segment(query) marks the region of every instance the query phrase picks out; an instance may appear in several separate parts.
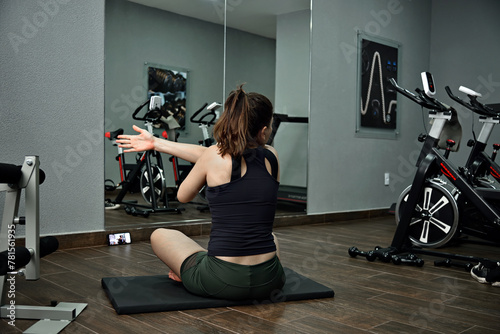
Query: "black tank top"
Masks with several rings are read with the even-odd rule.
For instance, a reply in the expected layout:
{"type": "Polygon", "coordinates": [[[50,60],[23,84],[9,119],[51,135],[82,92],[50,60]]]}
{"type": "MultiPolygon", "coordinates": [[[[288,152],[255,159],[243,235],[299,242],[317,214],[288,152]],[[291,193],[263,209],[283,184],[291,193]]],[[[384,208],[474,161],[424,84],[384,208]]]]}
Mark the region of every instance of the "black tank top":
{"type": "Polygon", "coordinates": [[[241,177],[240,162],[233,159],[233,170],[231,182],[214,187],[207,187],[207,196],[212,216],[212,226],[208,248],[208,256],[242,256],[262,254],[275,251],[276,247],[272,234],[279,183],[276,179],[278,168],[276,158],[272,152],[262,147],[257,148],[245,151],[243,157],[247,166],[247,172],[241,177]],[[266,157],[271,164],[273,176],[266,169],[265,162],[266,157]]]}

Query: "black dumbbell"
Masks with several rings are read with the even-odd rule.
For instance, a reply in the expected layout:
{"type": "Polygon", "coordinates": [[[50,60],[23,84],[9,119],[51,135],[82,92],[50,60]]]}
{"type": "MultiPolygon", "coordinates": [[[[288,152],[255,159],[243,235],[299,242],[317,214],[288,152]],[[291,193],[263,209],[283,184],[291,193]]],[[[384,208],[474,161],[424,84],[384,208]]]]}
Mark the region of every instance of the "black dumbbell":
{"type": "Polygon", "coordinates": [[[353,246],[354,247],[349,248],[348,252],[351,257],[355,257],[358,255],[366,257],[367,260],[370,261],[370,262],[375,260],[376,256],[375,256],[373,251],[364,252],[364,251],[359,250],[358,248],[353,246]]]}
{"type": "Polygon", "coordinates": [[[472,268],[473,268],[475,264],[471,263],[457,262],[450,259],[446,259],[444,260],[440,260],[442,261],[435,260],[434,263],[435,266],[441,266],[450,267],[454,266],[456,267],[463,268],[465,271],[470,272],[472,268]]]}
{"type": "Polygon", "coordinates": [[[384,262],[390,262],[392,257],[391,252],[394,249],[390,248],[383,248],[379,246],[377,246],[374,248],[373,255],[377,258],[378,258],[384,262]]]}
{"type": "Polygon", "coordinates": [[[413,254],[409,254],[405,257],[401,257],[396,255],[392,256],[392,262],[397,265],[402,264],[414,265],[418,267],[422,267],[424,264],[424,260],[420,258],[413,254]]]}

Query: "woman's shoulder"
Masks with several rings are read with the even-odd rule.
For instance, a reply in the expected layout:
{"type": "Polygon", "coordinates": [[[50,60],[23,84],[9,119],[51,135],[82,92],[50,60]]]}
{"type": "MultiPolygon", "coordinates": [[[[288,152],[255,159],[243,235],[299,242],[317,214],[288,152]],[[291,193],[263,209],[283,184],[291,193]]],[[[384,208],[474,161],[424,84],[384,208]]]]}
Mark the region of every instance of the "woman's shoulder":
{"type": "Polygon", "coordinates": [[[227,160],[226,157],[221,156],[220,151],[217,145],[213,145],[209,147],[208,147],[203,154],[203,159],[208,162],[212,162],[220,163],[227,160]]]}
{"type": "Polygon", "coordinates": [[[273,147],[269,145],[266,144],[264,147],[264,149],[266,149],[271,152],[277,157],[275,158],[278,158],[278,154],[277,150],[273,147]]]}
{"type": "Polygon", "coordinates": [[[216,145],[212,145],[212,146],[207,147],[205,151],[203,152],[202,157],[207,158],[212,158],[218,156],[220,156],[218,147],[216,145]]]}
{"type": "Polygon", "coordinates": [[[209,154],[210,155],[216,154],[219,155],[219,149],[217,145],[212,145],[208,147],[205,153],[209,154]]]}
{"type": "Polygon", "coordinates": [[[230,156],[221,156],[220,152],[218,147],[214,145],[208,148],[203,154],[201,162],[205,168],[207,177],[206,178],[207,184],[211,187],[218,186],[230,182],[231,171],[232,167],[232,161],[230,156]]]}

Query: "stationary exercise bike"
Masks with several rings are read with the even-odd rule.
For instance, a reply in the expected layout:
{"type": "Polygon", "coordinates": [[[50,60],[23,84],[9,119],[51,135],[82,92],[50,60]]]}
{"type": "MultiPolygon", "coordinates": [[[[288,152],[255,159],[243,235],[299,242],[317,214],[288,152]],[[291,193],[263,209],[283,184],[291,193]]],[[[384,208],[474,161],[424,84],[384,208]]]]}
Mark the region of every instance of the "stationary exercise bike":
{"type": "MultiPolygon", "coordinates": [[[[136,164],[127,164],[125,160],[125,155],[122,148],[118,147],[118,154],[117,159],[120,165],[121,189],[118,195],[111,202],[115,204],[123,204],[127,213],[135,216],[138,215],[148,217],[150,213],[180,213],[183,208],[175,208],[169,207],[164,174],[163,162],[160,153],[154,150],[150,150],[140,153],[136,159],[136,164]],[[139,182],[139,189],[143,197],[147,204],[138,204],[137,201],[125,201],[124,198],[133,188],[139,182]]],[[[133,119],[144,121],[147,131],[153,134],[153,124],[160,122],[164,116],[160,113],[161,99],[159,96],[152,96],[151,98],[139,106],[132,115],[133,119]],[[149,102],[149,107],[144,116],[138,116],[138,114],[149,102]]],[[[112,141],[114,146],[118,146],[116,142],[117,136],[123,134],[123,128],[118,130],[106,133],[106,137],[112,141]]]]}
{"type": "MultiPolygon", "coordinates": [[[[172,164],[175,187],[171,193],[166,192],[165,171],[161,157],[159,152],[153,151],[142,152],[136,159],[136,164],[126,164],[125,155],[122,148],[118,147],[118,154],[117,159],[119,163],[122,189],[118,195],[112,203],[126,205],[125,209],[128,214],[137,215],[148,217],[149,213],[160,212],[180,212],[183,208],[168,208],[168,199],[175,199],[179,187],[194,165],[181,165],[177,157],[172,156],[168,158],[172,164]],[[141,210],[136,208],[150,208],[132,201],[124,201],[123,199],[128,192],[135,190],[137,184],[138,188],[146,202],[153,207],[148,210],[141,210]],[[158,200],[166,203],[165,207],[159,208],[158,200]]],[[[208,128],[213,125],[218,117],[216,112],[222,105],[215,102],[209,105],[206,103],[190,117],[190,121],[197,124],[202,131],[204,137],[198,144],[208,147],[214,142],[209,133],[208,128]],[[207,113],[200,115],[206,107],[207,113]]],[[[174,120],[167,119],[158,112],[159,102],[158,97],[152,96],[148,113],[142,117],[138,117],[137,113],[149,102],[147,101],[137,108],[133,115],[134,119],[145,121],[146,129],[153,134],[153,125],[161,122],[168,125],[169,129],[175,129],[174,120]]],[[[115,139],[124,132],[121,128],[115,131],[106,133],[106,137],[112,141],[114,146],[118,146],[115,139]]],[[[162,138],[178,141],[178,133],[163,131],[162,138]]],[[[204,202],[198,209],[203,211],[208,209],[204,202]]],[[[200,196],[204,199],[204,186],[200,192],[200,196]]]]}
{"type": "Polygon", "coordinates": [[[483,95],[461,85],[459,90],[468,96],[470,102],[466,102],[453,94],[450,88],[446,85],[445,90],[452,99],[475,113],[479,115],[479,122],[483,124],[478,137],[470,140],[467,145],[472,148],[468,159],[465,166],[461,170],[462,174],[466,176],[470,183],[476,186],[482,187],[497,188],[500,177],[500,168],[495,161],[497,153],[500,148],[500,144],[493,144],[493,152],[491,157],[484,152],[491,134],[495,125],[500,122],[500,118],[498,112],[489,106],[482,104],[477,100],[483,95]],[[489,176],[493,176],[493,181],[489,176]]]}
{"type": "Polygon", "coordinates": [[[464,172],[464,169],[457,169],[447,158],[454,141],[447,141],[449,147],[444,154],[440,152],[438,145],[443,129],[456,113],[454,109],[433,98],[435,91],[434,83],[431,73],[423,72],[422,76],[424,91],[416,89],[417,95],[397,85],[395,79],[389,79],[396,91],[425,108],[430,110],[429,115],[433,122],[428,135],[421,139],[424,143],[417,164],[417,171],[411,186],[404,190],[398,200],[396,211],[397,228],[391,246],[386,248],[378,247],[368,252],[363,252],[354,247],[349,248],[349,255],[353,257],[361,255],[372,261],[378,258],[385,262],[404,263],[423,265],[423,261],[413,253],[426,254],[467,261],[479,262],[484,259],[474,257],[427,250],[422,248],[436,248],[444,245],[454,238],[458,232],[480,238],[496,244],[500,242],[500,191],[487,187],[477,187],[464,172]],[[405,253],[410,253],[405,257],[401,255],[405,253]]]}

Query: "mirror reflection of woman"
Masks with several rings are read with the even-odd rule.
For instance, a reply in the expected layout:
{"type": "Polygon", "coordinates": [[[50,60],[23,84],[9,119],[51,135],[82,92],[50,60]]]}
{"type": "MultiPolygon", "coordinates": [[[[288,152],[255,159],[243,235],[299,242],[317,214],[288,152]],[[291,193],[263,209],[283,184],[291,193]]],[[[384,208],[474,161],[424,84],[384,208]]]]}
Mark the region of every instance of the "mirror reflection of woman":
{"type": "Polygon", "coordinates": [[[162,228],[155,230],[151,236],[151,244],[154,252],[170,269],[169,277],[182,282],[187,290],[197,295],[229,299],[267,299],[274,290],[281,289],[286,279],[279,257],[278,241],[272,232],[279,184],[279,163],[277,153],[273,147],[266,145],[272,130],[273,107],[269,99],[259,93],[246,93],[241,85],[230,94],[225,103],[224,111],[214,127],[213,134],[217,144],[209,147],[163,140],[136,126],[133,128],[139,135],[120,135],[117,143],[128,152],[154,150],[173,155],[196,164],[180,186],[177,195],[180,202],[192,201],[203,186],[207,183],[207,196],[212,216],[212,227],[207,250],[179,231],[162,228]]]}

